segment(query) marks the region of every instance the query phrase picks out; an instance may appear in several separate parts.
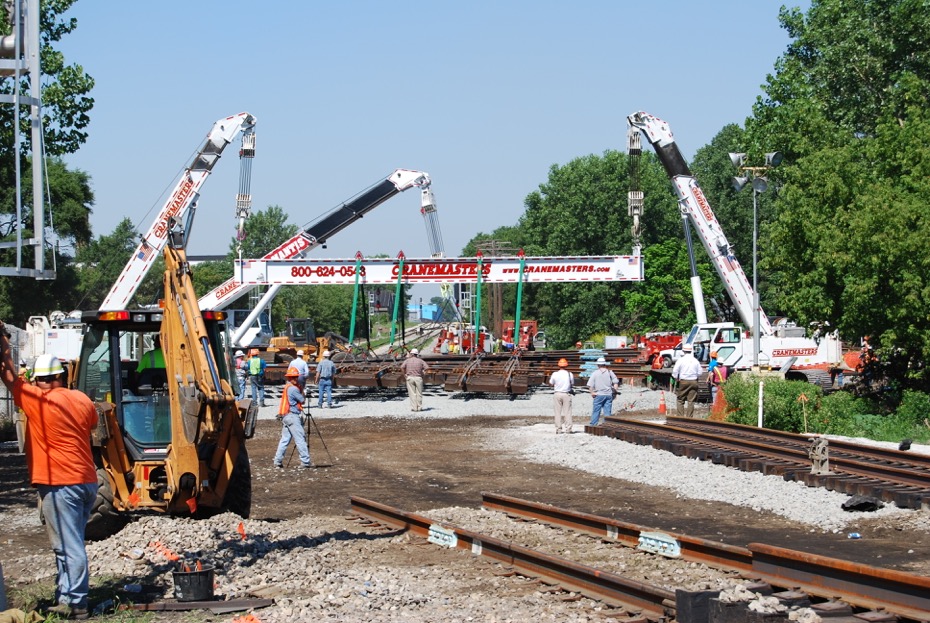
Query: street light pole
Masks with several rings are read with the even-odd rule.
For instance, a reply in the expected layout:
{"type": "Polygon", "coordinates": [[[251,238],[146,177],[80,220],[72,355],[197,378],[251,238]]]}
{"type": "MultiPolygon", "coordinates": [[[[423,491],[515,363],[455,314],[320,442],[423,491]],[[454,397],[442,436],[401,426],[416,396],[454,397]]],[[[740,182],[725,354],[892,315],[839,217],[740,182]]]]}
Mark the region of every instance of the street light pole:
{"type": "Polygon", "coordinates": [[[759,191],[753,184],[753,298],[753,367],[757,369],[759,364],[760,340],[760,299],[758,287],[758,197],[759,191]]]}
{"type": "Polygon", "coordinates": [[[765,155],[766,163],[761,167],[752,167],[744,166],[746,159],[746,153],[729,153],[732,163],[746,176],[733,178],[733,186],[738,193],[747,183],[751,183],[753,198],[753,284],[753,315],[752,319],[753,347],[753,367],[758,369],[761,346],[761,307],[758,283],[758,195],[768,189],[768,182],[765,176],[766,172],[782,162],[782,154],[778,152],[770,152],[765,155]]]}

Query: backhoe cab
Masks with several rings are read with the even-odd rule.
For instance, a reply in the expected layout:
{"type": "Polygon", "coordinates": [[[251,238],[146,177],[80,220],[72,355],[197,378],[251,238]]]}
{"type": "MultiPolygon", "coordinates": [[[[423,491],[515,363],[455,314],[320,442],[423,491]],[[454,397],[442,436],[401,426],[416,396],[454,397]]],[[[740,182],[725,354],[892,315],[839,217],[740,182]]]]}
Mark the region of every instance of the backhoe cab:
{"type": "Polygon", "coordinates": [[[101,418],[92,440],[100,488],[87,531],[88,538],[104,538],[122,523],[127,512],[144,510],[198,516],[229,510],[248,518],[251,504],[251,473],[244,441],[253,433],[257,410],[247,400],[237,405],[232,387],[234,379],[224,312],[200,312],[191,282],[189,265],[182,247],[170,244],[165,247],[165,305],[163,309],[86,312],[81,319],[88,325],[75,375],[75,388],[85,392],[98,406],[101,418]],[[157,335],[163,350],[163,368],[156,357],[145,355],[157,335]]]}

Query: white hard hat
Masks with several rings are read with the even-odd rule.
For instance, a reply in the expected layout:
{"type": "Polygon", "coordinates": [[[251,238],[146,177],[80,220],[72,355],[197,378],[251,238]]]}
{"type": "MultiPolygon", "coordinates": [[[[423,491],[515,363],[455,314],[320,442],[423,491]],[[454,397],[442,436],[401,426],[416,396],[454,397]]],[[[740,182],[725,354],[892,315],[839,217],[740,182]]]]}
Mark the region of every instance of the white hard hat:
{"type": "Polygon", "coordinates": [[[237,350],[235,353],[235,357],[244,357],[245,355],[245,353],[241,350],[237,350]]]}
{"type": "Polygon", "coordinates": [[[329,350],[325,350],[322,354],[323,358],[327,358],[331,357],[331,353],[329,350]]]}
{"type": "Polygon", "coordinates": [[[419,353],[418,349],[414,348],[415,349],[411,349],[410,354],[415,356],[419,354],[419,353]]]}
{"type": "Polygon", "coordinates": [[[600,357],[596,360],[596,364],[599,366],[604,366],[608,365],[608,363],[604,357],[600,357]]]}
{"type": "Polygon", "coordinates": [[[302,350],[297,350],[296,355],[296,356],[301,357],[305,355],[305,351],[301,349],[302,350]]]}
{"type": "Polygon", "coordinates": [[[43,377],[59,375],[63,373],[64,369],[60,360],[52,354],[43,354],[36,359],[33,368],[33,377],[43,377]]]}

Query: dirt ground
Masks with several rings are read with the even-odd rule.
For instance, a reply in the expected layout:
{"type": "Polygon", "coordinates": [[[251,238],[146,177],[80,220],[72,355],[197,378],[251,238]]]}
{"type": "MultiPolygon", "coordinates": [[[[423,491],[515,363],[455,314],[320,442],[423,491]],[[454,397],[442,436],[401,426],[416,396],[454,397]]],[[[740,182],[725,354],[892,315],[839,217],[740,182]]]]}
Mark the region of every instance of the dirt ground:
{"type": "MultiPolygon", "coordinates": [[[[321,436],[333,460],[332,466],[302,471],[298,457],[290,456],[290,466],[283,470],[273,468],[272,459],[281,428],[274,420],[260,421],[257,433],[248,445],[253,467],[253,518],[269,520],[293,518],[302,514],[346,516],[350,494],[416,512],[450,506],[479,507],[481,491],[490,491],[597,514],[624,521],[738,545],[761,542],[882,567],[927,572],[927,561],[916,562],[908,550],[928,536],[924,534],[905,534],[894,528],[877,525],[860,528],[862,540],[849,540],[845,533],[824,534],[773,515],[718,503],[683,499],[670,491],[589,474],[556,466],[530,463],[481,448],[481,432],[487,428],[504,429],[544,421],[549,417],[529,418],[476,417],[449,419],[439,417],[416,420],[389,418],[317,419],[321,436]]],[[[35,513],[34,494],[26,485],[25,458],[8,450],[0,452],[0,514],[35,513]]],[[[0,525],[0,561],[49,550],[47,538],[40,527],[17,527],[18,522],[2,521],[0,525]]],[[[311,449],[315,463],[324,463],[328,457],[318,435],[311,436],[311,449]]],[[[20,579],[7,572],[7,584],[20,579]]],[[[617,452],[623,452],[623,444],[618,441],[617,452]]]]}

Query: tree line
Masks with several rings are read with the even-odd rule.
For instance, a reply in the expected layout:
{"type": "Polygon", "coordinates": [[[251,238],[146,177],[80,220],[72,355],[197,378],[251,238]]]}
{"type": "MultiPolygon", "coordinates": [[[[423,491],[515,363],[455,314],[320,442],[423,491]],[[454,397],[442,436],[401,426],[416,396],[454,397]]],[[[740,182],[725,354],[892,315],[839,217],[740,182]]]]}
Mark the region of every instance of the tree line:
{"type": "MultiPolygon", "coordinates": [[[[769,172],[770,190],[759,196],[759,266],[761,303],[769,314],[789,317],[799,324],[826,323],[852,345],[867,336],[898,387],[930,390],[925,363],[930,355],[930,317],[924,307],[930,296],[930,260],[924,249],[930,228],[927,201],[930,177],[930,8],[925,0],[813,0],[807,10],[782,7],[777,18],[791,42],[775,61],[747,118],[727,125],[695,153],[691,166],[744,268],[752,264],[752,195],[734,190],[728,152],[748,152],[750,162],[760,162],[767,151],[783,152],[784,164],[769,172]]],[[[46,152],[50,155],[49,186],[56,212],[55,218],[57,282],[53,284],[10,278],[0,278],[0,317],[16,322],[55,309],[92,308],[103,296],[131,252],[138,234],[127,219],[109,234],[95,237],[88,223],[94,200],[87,173],[69,170],[61,158],[82,146],[93,105],[93,80],[80,65],[70,64],[53,46],[77,24],[63,15],[75,0],[51,0],[42,4],[46,152]]],[[[648,149],[640,165],[640,184],[645,196],[642,237],[647,280],[637,284],[541,284],[526,287],[522,317],[538,319],[557,348],[597,334],[623,334],[686,329],[694,322],[687,256],[678,208],[668,178],[648,149]]],[[[573,158],[551,167],[544,182],[525,196],[522,214],[514,224],[476,235],[462,252],[471,256],[482,241],[503,240],[531,255],[629,254],[632,241],[625,200],[629,185],[629,158],[621,149],[573,158]]],[[[352,288],[284,288],[272,315],[326,318],[327,328],[346,331],[352,288]]],[[[6,242],[28,232],[29,213],[17,222],[13,208],[12,113],[0,108],[0,172],[5,182],[0,193],[0,238],[6,242]]],[[[253,214],[249,253],[261,255],[295,229],[278,205],[253,214]]],[[[705,287],[706,307],[717,320],[736,320],[732,307],[703,252],[698,252],[698,269],[705,287]]],[[[231,262],[200,265],[194,275],[200,293],[231,275],[231,262]]],[[[150,277],[136,301],[156,298],[161,279],[150,277]]],[[[504,287],[502,308],[513,311],[514,290],[504,287]]],[[[612,120],[620,145],[624,131],[622,117],[612,120]]],[[[0,83],[0,91],[11,92],[9,80],[0,83]]]]}

